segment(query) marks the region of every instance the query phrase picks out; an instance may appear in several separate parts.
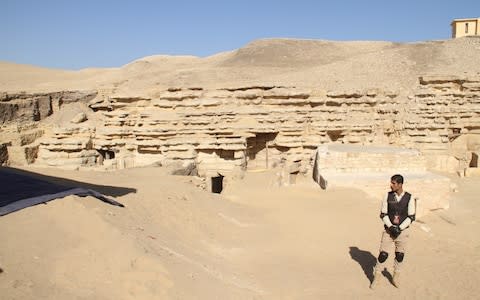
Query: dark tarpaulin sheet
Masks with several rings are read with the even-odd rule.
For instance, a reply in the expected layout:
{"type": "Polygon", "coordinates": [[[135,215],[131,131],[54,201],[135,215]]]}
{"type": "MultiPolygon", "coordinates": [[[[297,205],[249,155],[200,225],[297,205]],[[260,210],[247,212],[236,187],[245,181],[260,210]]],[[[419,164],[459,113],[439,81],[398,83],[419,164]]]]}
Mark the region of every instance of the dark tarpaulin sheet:
{"type": "Polygon", "coordinates": [[[35,177],[8,171],[2,168],[0,171],[0,216],[2,216],[27,207],[72,195],[83,196],[92,196],[112,205],[124,207],[121,203],[106,197],[100,193],[94,190],[85,188],[60,185],[39,179],[35,177]]]}

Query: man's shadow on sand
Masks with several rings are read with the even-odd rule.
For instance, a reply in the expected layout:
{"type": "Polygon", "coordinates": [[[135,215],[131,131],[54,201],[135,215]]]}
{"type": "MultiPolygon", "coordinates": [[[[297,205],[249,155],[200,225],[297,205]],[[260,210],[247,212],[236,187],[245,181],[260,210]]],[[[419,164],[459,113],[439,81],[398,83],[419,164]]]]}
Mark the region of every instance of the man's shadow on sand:
{"type": "Polygon", "coordinates": [[[372,253],[368,251],[361,250],[357,247],[353,246],[349,248],[349,253],[352,259],[356,261],[361,267],[364,273],[371,283],[373,280],[373,270],[376,263],[376,258],[372,253]]]}

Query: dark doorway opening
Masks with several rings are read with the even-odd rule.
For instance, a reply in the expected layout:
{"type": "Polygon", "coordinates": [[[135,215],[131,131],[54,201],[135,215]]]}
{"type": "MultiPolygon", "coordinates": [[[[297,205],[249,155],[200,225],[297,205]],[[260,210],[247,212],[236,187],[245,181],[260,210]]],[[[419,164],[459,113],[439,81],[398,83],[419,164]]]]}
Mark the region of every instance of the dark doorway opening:
{"type": "Polygon", "coordinates": [[[477,168],[478,166],[478,154],[474,152],[473,151],[471,160],[469,166],[469,167],[473,168],[477,168]]]}
{"type": "Polygon", "coordinates": [[[334,142],[338,140],[343,137],[342,130],[330,130],[326,132],[332,142],[334,142]]]}
{"type": "Polygon", "coordinates": [[[300,173],[298,172],[292,172],[294,173],[290,173],[289,178],[289,184],[294,185],[292,184],[296,184],[298,174],[300,173]]]}
{"type": "Polygon", "coordinates": [[[277,132],[273,133],[256,133],[255,137],[251,137],[247,138],[247,148],[246,152],[247,160],[247,167],[250,169],[261,169],[269,167],[268,147],[269,143],[274,141],[278,133],[277,132]]]}
{"type": "Polygon", "coordinates": [[[221,193],[223,189],[223,180],[224,176],[220,175],[219,176],[213,177],[211,178],[212,182],[212,193],[221,193]]]}
{"type": "Polygon", "coordinates": [[[111,150],[98,150],[101,155],[102,156],[104,160],[114,159],[115,157],[115,152],[111,150]]]}

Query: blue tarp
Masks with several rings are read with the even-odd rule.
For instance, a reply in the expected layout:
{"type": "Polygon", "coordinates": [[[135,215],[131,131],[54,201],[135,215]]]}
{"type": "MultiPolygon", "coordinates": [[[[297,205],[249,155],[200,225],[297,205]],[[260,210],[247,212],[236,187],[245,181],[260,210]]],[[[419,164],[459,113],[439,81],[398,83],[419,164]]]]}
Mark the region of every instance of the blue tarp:
{"type": "MultiPolygon", "coordinates": [[[[2,167],[0,171],[0,216],[31,206],[71,195],[83,196],[92,196],[96,198],[112,205],[123,207],[123,204],[107,197],[95,190],[90,188],[91,184],[82,183],[28,172],[2,167]]],[[[118,194],[135,191],[134,189],[99,186],[93,186],[114,191],[118,194]]]]}

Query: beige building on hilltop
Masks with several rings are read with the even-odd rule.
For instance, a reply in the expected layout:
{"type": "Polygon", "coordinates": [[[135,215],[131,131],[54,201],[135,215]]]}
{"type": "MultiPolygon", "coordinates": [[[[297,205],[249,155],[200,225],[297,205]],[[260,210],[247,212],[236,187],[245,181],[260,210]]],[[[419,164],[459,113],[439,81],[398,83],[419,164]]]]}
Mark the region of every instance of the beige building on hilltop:
{"type": "Polygon", "coordinates": [[[480,36],[480,18],[470,18],[468,19],[454,19],[451,24],[452,28],[452,38],[455,38],[467,36],[480,36]]]}

